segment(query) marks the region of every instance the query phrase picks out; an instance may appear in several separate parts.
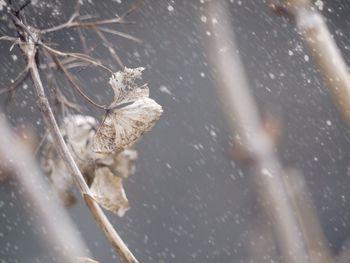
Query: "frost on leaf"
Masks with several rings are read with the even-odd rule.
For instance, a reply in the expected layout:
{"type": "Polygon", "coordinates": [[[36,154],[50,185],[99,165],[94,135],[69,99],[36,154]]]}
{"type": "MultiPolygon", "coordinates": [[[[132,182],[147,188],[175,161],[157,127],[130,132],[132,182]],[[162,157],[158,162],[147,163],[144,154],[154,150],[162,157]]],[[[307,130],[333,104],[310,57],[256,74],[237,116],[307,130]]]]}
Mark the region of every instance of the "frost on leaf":
{"type": "MultiPolygon", "coordinates": [[[[110,209],[119,215],[123,215],[128,208],[126,199],[122,184],[122,180],[135,172],[135,162],[137,158],[137,152],[133,149],[126,149],[120,153],[103,154],[99,154],[92,151],[92,140],[96,132],[97,126],[97,122],[93,117],[80,115],[70,115],[64,119],[60,127],[61,132],[74,159],[82,173],[87,183],[90,188],[94,187],[95,194],[94,199],[98,200],[104,208],[110,209]],[[103,183],[108,179],[113,188],[104,188],[103,183]],[[102,191],[116,191],[116,193],[105,193],[102,191]],[[101,174],[106,171],[106,175],[101,174]],[[96,179],[97,174],[99,178],[96,179]]],[[[75,201],[74,196],[71,192],[73,181],[70,173],[66,168],[64,163],[55,150],[55,146],[51,137],[49,135],[45,153],[43,155],[43,167],[49,174],[51,183],[59,195],[66,205],[70,205],[75,201]]]]}
{"type": "Polygon", "coordinates": [[[149,98],[149,89],[146,83],[140,87],[135,81],[141,78],[142,72],[145,68],[134,68],[136,69],[125,68],[123,72],[118,72],[113,75],[109,82],[114,92],[114,99],[106,115],[93,140],[93,151],[100,153],[111,153],[120,152],[127,148],[132,146],[143,134],[151,129],[159,119],[163,111],[161,106],[152,99],[149,98]]]}
{"type": "Polygon", "coordinates": [[[119,216],[123,216],[129,208],[129,203],[126,197],[124,189],[122,183],[122,178],[113,175],[113,173],[106,167],[98,168],[95,172],[94,180],[91,186],[91,193],[93,198],[101,205],[106,209],[111,211],[119,215],[119,216]]]}

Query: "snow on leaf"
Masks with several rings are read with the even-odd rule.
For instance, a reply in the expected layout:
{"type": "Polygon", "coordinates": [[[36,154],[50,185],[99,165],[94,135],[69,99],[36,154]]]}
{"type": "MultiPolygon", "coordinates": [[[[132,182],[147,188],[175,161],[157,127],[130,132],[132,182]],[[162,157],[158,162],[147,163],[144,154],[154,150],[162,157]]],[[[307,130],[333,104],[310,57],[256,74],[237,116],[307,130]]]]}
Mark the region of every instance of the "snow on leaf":
{"type": "Polygon", "coordinates": [[[114,99],[101,125],[98,129],[93,141],[92,147],[94,152],[101,153],[109,153],[120,152],[125,149],[131,147],[143,134],[151,129],[159,119],[163,111],[161,106],[152,99],[149,98],[149,90],[147,85],[138,86],[135,81],[141,78],[142,68],[131,69],[125,68],[123,72],[118,72],[113,75],[110,80],[110,84],[115,94],[114,99]]]}
{"type": "Polygon", "coordinates": [[[101,167],[103,168],[98,168],[95,172],[95,176],[91,186],[91,192],[92,196],[101,206],[110,211],[119,215],[119,216],[123,216],[129,208],[129,203],[126,197],[124,189],[122,183],[122,178],[113,175],[109,168],[105,167],[101,167]]]}

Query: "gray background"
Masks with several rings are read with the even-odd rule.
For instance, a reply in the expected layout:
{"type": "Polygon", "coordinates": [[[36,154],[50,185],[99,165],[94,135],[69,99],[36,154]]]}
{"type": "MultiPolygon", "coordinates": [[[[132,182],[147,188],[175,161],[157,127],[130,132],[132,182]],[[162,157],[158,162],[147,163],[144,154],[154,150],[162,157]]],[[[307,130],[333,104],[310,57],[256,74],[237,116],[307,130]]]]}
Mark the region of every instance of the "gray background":
{"type": "MultiPolygon", "coordinates": [[[[107,212],[109,217],[140,262],[239,262],[251,262],[251,236],[254,231],[251,224],[257,213],[253,193],[248,181],[249,174],[242,173],[230,159],[231,140],[221,110],[205,49],[206,36],[202,20],[206,6],[199,1],[145,1],[140,10],[130,15],[130,20],[137,21],[135,25],[117,25],[117,29],[143,39],[145,43],[139,44],[115,36],[110,37],[126,66],[132,67],[143,66],[147,68],[143,79],[150,85],[151,97],[163,106],[164,114],[154,129],[144,137],[138,145],[139,155],[136,174],[127,180],[125,187],[131,206],[125,217],[120,218],[107,212]],[[172,94],[162,92],[164,85],[172,94]],[[169,5],[175,9],[169,12],[169,5]]],[[[349,136],[316,69],[305,57],[308,53],[292,24],[272,14],[262,1],[254,0],[239,1],[233,0],[229,5],[240,50],[254,95],[262,110],[278,112],[283,117],[284,137],[278,151],[284,165],[301,169],[305,176],[326,236],[333,253],[337,254],[350,235],[349,200],[350,173],[349,166],[349,136]]],[[[35,217],[28,214],[28,204],[22,200],[15,182],[8,180],[0,184],[0,258],[5,262],[60,262],[49,254],[44,244],[39,241],[40,229],[35,226],[35,217]]],[[[96,259],[102,262],[118,261],[112,249],[80,200],[79,204],[69,211],[96,259]]],[[[330,1],[325,2],[323,12],[345,58],[350,63],[349,48],[350,4],[345,0],[330,1]]],[[[35,128],[42,133],[42,121],[36,108],[34,94],[28,81],[28,88],[21,90],[16,98],[16,102],[7,109],[7,115],[13,124],[35,128]]],[[[73,1],[47,1],[26,9],[30,19],[37,26],[47,27],[60,23],[69,17],[73,7],[73,1]]],[[[88,93],[103,103],[108,103],[111,93],[107,85],[108,75],[95,69],[88,69],[77,73],[88,93]]],[[[17,48],[9,52],[10,43],[0,42],[0,83],[2,87],[12,79],[24,64],[17,48]],[[19,60],[12,61],[15,53],[19,60]]],[[[95,1],[96,5],[84,3],[82,13],[95,13],[101,17],[111,17],[126,10],[131,1],[123,1],[122,5],[113,1],[95,1]]],[[[59,44],[56,48],[67,51],[81,50],[76,34],[68,30],[51,36],[47,41],[59,44]]],[[[101,58],[115,69],[119,69],[102,46],[98,44],[92,56],[101,58]]],[[[0,34],[14,35],[9,28],[1,12],[0,34]]],[[[93,33],[86,33],[88,44],[94,46],[100,42],[93,33]]],[[[85,112],[100,118],[101,113],[86,105],[85,112]]],[[[83,103],[79,97],[75,95],[77,101],[83,103]]]]}

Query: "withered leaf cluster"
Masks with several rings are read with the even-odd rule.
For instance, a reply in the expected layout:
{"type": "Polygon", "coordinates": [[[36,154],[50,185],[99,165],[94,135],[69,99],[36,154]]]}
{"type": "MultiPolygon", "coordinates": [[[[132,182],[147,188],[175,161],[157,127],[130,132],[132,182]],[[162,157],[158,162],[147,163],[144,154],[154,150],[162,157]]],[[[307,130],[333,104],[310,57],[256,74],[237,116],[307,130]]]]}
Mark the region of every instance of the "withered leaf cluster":
{"type": "MultiPolygon", "coordinates": [[[[137,151],[131,148],[144,133],[152,128],[162,113],[162,107],[149,97],[149,91],[147,85],[138,86],[135,81],[141,78],[142,68],[131,69],[125,68],[124,72],[116,72],[109,81],[114,92],[114,99],[100,125],[94,117],[79,115],[70,115],[65,118],[60,127],[63,136],[90,189],[92,197],[105,208],[122,217],[129,208],[129,203],[123,187],[123,180],[134,173],[137,156],[137,151]]],[[[43,157],[43,165],[50,175],[50,180],[60,196],[68,206],[73,203],[74,197],[71,191],[73,181],[63,162],[55,150],[52,140],[48,138],[43,157]]]]}
{"type": "Polygon", "coordinates": [[[153,100],[149,98],[149,89],[147,85],[138,86],[136,80],[141,78],[142,72],[145,69],[141,67],[136,69],[125,68],[123,72],[118,72],[113,75],[109,82],[114,92],[114,99],[107,113],[103,122],[99,128],[93,142],[93,151],[100,153],[110,153],[119,152],[133,145],[143,134],[151,129],[162,114],[162,107],[153,100]]]}

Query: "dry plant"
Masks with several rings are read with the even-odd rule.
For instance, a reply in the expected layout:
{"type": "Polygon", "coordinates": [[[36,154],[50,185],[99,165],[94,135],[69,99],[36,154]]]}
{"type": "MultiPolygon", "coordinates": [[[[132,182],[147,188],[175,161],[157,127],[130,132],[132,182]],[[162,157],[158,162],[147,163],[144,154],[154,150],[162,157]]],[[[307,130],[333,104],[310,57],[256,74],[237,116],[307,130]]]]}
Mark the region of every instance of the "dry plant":
{"type": "Polygon", "coordinates": [[[68,191],[73,182],[82,195],[95,220],[124,262],[138,262],[109,221],[99,205],[122,216],[128,208],[128,204],[122,184],[123,179],[132,173],[134,162],[137,156],[136,152],[131,148],[143,134],[152,128],[162,113],[162,107],[149,97],[149,90],[146,84],[140,86],[135,82],[141,78],[143,68],[130,69],[126,68],[122,71],[116,73],[100,61],[91,57],[82,30],[91,30],[95,32],[117,63],[124,66],[112,44],[107,40],[106,33],[123,37],[139,43],[141,40],[110,27],[120,23],[129,23],[125,17],[139,5],[135,5],[122,15],[108,19],[96,20],[88,16],[80,16],[80,9],[81,1],[76,1],[75,9],[68,21],[60,25],[45,29],[38,29],[27,23],[24,10],[32,1],[27,1],[16,10],[13,1],[7,0],[7,7],[8,13],[15,28],[18,37],[2,36],[1,40],[13,42],[13,46],[19,47],[26,62],[25,67],[12,84],[0,92],[9,92],[12,97],[18,86],[28,79],[32,80],[37,98],[37,104],[42,114],[48,132],[44,165],[51,175],[51,181],[60,195],[69,203],[72,199],[68,191]],[[69,68],[84,67],[92,65],[107,71],[111,75],[110,84],[114,94],[114,98],[110,106],[100,105],[86,95],[75,76],[69,72],[69,68]],[[67,114],[60,126],[57,122],[57,116],[54,112],[47,94],[49,90],[53,95],[54,101],[63,112],[77,111],[80,107],[68,100],[60,89],[55,76],[57,70],[64,75],[71,87],[93,106],[105,112],[100,124],[91,116],[67,114]],[[77,30],[84,48],[84,53],[61,51],[44,42],[43,35],[66,29],[77,30]],[[40,74],[41,70],[46,73],[48,87],[45,88],[40,74]]]}

